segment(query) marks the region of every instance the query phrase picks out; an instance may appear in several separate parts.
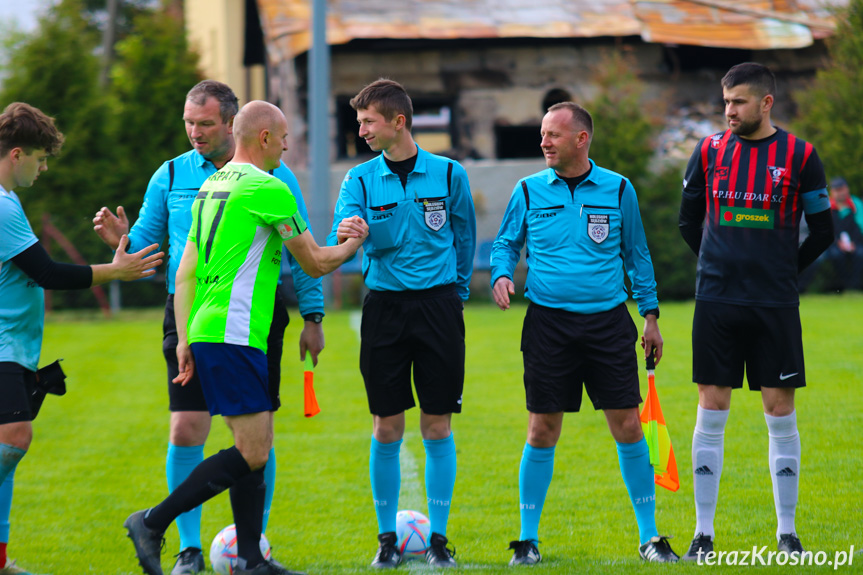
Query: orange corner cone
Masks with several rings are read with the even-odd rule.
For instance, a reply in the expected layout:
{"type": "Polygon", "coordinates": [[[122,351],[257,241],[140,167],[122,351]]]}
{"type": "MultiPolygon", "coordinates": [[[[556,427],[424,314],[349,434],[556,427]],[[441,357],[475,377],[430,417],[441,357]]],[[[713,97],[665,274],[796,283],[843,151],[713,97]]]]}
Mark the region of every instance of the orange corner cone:
{"type": "Polygon", "coordinates": [[[305,417],[312,417],[321,411],[317,401],[313,385],[314,377],[314,368],[311,354],[307,353],[305,361],[304,382],[304,413],[305,417]]]}

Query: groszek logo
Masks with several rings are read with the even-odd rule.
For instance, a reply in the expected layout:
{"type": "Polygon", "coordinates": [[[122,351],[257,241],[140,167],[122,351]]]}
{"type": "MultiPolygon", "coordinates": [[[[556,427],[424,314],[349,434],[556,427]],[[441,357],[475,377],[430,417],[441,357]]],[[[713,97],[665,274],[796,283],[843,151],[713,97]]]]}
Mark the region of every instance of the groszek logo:
{"type": "Polygon", "coordinates": [[[770,229],[774,229],[774,211],[754,208],[730,207],[725,207],[720,209],[720,225],[725,226],[770,229]]]}

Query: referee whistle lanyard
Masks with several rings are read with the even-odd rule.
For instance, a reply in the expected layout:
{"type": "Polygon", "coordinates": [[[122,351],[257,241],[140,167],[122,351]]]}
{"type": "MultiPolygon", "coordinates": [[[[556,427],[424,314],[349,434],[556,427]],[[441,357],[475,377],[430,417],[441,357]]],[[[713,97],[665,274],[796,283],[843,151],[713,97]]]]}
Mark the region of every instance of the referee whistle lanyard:
{"type": "Polygon", "coordinates": [[[646,366],[648,377],[648,394],[640,418],[644,435],[649,448],[650,462],[654,469],[655,484],[674,492],[679,489],[679,480],[676,462],[670,437],[660,405],[655,385],[655,360],[654,353],[652,352],[646,359],[646,366]]]}

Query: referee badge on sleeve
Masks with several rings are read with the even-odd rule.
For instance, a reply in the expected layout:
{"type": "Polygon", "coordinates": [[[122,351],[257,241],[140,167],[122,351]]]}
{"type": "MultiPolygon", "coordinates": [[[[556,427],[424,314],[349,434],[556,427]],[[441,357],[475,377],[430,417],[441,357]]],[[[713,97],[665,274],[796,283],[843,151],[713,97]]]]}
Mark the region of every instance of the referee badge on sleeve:
{"type": "Polygon", "coordinates": [[[588,214],[588,235],[597,244],[602,243],[609,235],[609,214],[588,214]]]}
{"type": "Polygon", "coordinates": [[[445,201],[423,201],[425,222],[429,228],[434,231],[438,231],[443,227],[446,222],[445,201]]]}

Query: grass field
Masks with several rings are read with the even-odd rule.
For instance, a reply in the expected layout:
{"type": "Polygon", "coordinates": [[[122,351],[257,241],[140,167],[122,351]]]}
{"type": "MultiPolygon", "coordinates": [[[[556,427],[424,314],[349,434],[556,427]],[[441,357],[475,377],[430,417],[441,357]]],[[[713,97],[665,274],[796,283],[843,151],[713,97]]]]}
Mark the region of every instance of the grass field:
{"type": "MultiPolygon", "coordinates": [[[[161,310],[126,312],[111,320],[65,315],[51,317],[46,328],[42,364],[62,356],[69,392],[63,398],[49,397],[36,423],[33,446],[17,471],[9,553],[34,573],[60,575],[141,573],[121,524],[130,512],[155,504],[166,495],[164,462],[169,427],[161,345],[161,310]]],[[[329,312],[325,321],[327,344],[316,374],[316,391],[323,412],[308,420],[302,414],[302,365],[297,356],[298,321],[288,327],[283,365],[282,406],[276,418],[277,486],[268,534],[276,558],[290,567],[313,573],[366,573],[376,547],[376,529],[368,477],[368,455],[371,423],[358,366],[359,337],[352,327],[358,312],[329,312]]],[[[524,306],[503,313],[491,304],[475,303],[466,307],[467,355],[464,413],[454,417],[458,475],[448,535],[456,547],[460,570],[478,574],[510,572],[508,542],[519,535],[518,470],[526,429],[519,340],[524,306]]],[[[798,416],[804,450],[797,529],[807,550],[833,552],[863,549],[863,470],[859,437],[863,416],[863,296],[806,296],[801,304],[809,386],[798,394],[798,416]]],[[[543,563],[533,568],[536,573],[659,573],[700,570],[722,573],[748,568],[642,565],[638,558],[635,519],[619,471],[614,444],[601,413],[590,411],[566,416],[540,532],[543,563]]],[[[775,549],[775,519],[767,457],[767,436],[758,393],[737,391],[726,434],[726,455],[717,520],[717,550],[775,549]]],[[[672,535],[674,549],[685,552],[695,524],[689,451],[698,395],[690,380],[692,303],[665,303],[660,324],[665,341],[665,356],[657,371],[657,386],[682,476],[679,492],[657,491],[657,518],[661,533],[672,535]]],[[[408,411],[408,431],[402,450],[403,481],[400,507],[426,511],[423,482],[424,454],[418,430],[418,409],[408,411]]],[[[232,522],[226,493],[205,504],[202,534],[206,547],[220,528],[232,522]]],[[[229,435],[221,422],[215,420],[206,455],[230,445],[229,435]]],[[[758,573],[823,572],[833,567],[755,567],[758,573]]],[[[175,527],[171,527],[162,566],[169,571],[178,545],[175,527]]],[[[863,573],[863,554],[856,554],[853,565],[838,570],[863,573]]],[[[425,565],[415,561],[398,569],[411,572],[428,571],[425,565]]]]}

